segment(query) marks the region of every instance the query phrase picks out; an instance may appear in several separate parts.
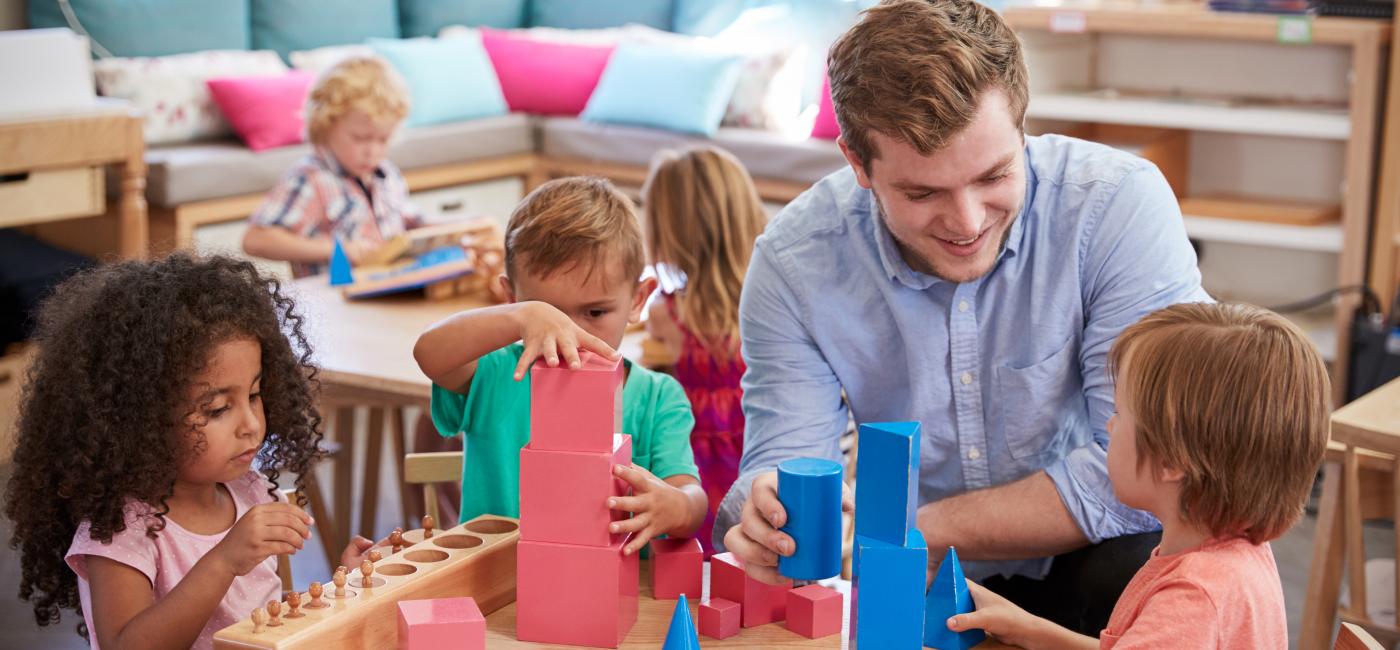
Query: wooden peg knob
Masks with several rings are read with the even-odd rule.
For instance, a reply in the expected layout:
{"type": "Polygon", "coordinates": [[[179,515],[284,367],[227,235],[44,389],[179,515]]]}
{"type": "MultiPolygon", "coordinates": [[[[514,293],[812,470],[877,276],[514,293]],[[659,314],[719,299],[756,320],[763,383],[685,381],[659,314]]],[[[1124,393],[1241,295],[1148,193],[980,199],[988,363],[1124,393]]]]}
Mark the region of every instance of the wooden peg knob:
{"type": "Polygon", "coordinates": [[[335,587],[334,597],[337,599],[341,599],[345,598],[345,585],[347,581],[346,573],[338,570],[334,575],[332,580],[335,587]]]}
{"type": "Polygon", "coordinates": [[[254,634],[261,633],[265,630],[265,628],[269,617],[262,607],[257,607],[252,610],[251,614],[251,618],[254,625],[254,634]]]}
{"type": "Polygon", "coordinates": [[[398,553],[402,551],[403,545],[403,529],[397,528],[389,535],[389,542],[391,546],[391,553],[398,553]]]}
{"type": "Polygon", "coordinates": [[[309,608],[323,608],[326,606],[322,599],[324,588],[321,582],[311,582],[308,588],[308,593],[311,599],[307,606],[309,608]]]}
{"type": "Polygon", "coordinates": [[[372,577],[374,569],[374,564],[367,560],[362,563],[360,568],[362,575],[362,581],[361,586],[366,589],[373,588],[372,577]]]}
{"type": "Polygon", "coordinates": [[[289,610],[285,618],[292,619],[302,617],[306,615],[299,611],[301,604],[301,592],[293,591],[287,594],[286,602],[289,610]]]}
{"type": "Polygon", "coordinates": [[[369,561],[373,563],[378,563],[382,558],[382,553],[376,549],[369,551],[368,556],[369,561]]]}
{"type": "Polygon", "coordinates": [[[435,520],[431,515],[425,515],[422,520],[422,527],[424,530],[424,539],[428,539],[432,537],[435,520]]]}
{"type": "Polygon", "coordinates": [[[280,601],[273,600],[268,602],[266,609],[270,617],[268,624],[269,627],[275,627],[283,625],[282,621],[280,620],[281,606],[280,601]]]}

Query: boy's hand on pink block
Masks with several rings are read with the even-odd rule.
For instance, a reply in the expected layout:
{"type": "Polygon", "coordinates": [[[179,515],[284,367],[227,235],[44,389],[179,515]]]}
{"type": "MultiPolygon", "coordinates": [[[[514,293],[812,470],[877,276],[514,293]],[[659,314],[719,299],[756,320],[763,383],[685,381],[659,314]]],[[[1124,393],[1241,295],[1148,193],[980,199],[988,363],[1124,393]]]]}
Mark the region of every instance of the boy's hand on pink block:
{"type": "MultiPolygon", "coordinates": [[[[364,537],[356,535],[342,553],[339,566],[352,567],[358,568],[362,562],[368,559],[368,552],[376,546],[375,542],[364,537]]],[[[386,538],[383,542],[388,542],[386,538]]]]}
{"type": "Polygon", "coordinates": [[[549,367],[557,367],[562,359],[572,369],[580,368],[579,350],[586,349],[610,359],[616,359],[618,354],[610,345],[584,330],[560,310],[547,303],[536,301],[518,303],[516,316],[524,349],[514,373],[514,379],[520,381],[536,359],[542,359],[549,367]]]}
{"type": "Polygon", "coordinates": [[[685,525],[689,505],[688,498],[682,490],[663,481],[647,470],[634,464],[614,466],[614,474],[629,483],[633,490],[633,495],[625,497],[609,497],[608,504],[609,509],[633,513],[631,518],[610,523],[609,531],[615,533],[633,533],[632,538],[624,548],[624,554],[635,553],[645,546],[651,539],[685,525]]]}
{"type": "Polygon", "coordinates": [[[1034,647],[1040,635],[1039,631],[1045,621],[1025,611],[1010,601],[972,581],[966,581],[976,606],[976,611],[951,617],[945,622],[949,630],[959,632],[980,628],[1000,642],[1019,647],[1034,647]]]}
{"type": "Polygon", "coordinates": [[[272,555],[293,554],[303,547],[305,540],[310,539],[310,527],[315,521],[300,508],[289,503],[279,502],[257,505],[250,509],[234,525],[212,551],[237,576],[245,575],[260,563],[272,555]]]}

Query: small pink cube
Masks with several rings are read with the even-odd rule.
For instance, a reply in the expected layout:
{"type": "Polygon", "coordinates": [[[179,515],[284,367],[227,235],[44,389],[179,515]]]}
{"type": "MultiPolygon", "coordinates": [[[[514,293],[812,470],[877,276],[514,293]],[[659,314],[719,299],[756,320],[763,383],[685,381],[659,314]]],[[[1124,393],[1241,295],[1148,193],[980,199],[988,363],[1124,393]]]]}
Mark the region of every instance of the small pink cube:
{"type": "Polygon", "coordinates": [[[485,619],[472,597],[398,601],[398,650],[485,650],[485,619]]]}
{"type": "Polygon", "coordinates": [[[744,628],[753,627],[784,620],[786,615],[786,593],[792,588],[792,580],[785,580],[778,585],[769,584],[748,576],[744,569],[742,560],[729,552],[712,556],[710,560],[710,596],[726,599],[740,604],[742,609],[741,623],[744,628]]]}
{"type": "Polygon", "coordinates": [[[703,575],[703,551],[698,540],[691,538],[671,538],[650,541],[654,600],[677,599],[682,595],[698,600],[702,595],[703,575]]]}
{"type": "Polygon", "coordinates": [[[812,584],[792,590],[787,593],[786,600],[787,627],[794,632],[811,639],[816,639],[840,633],[842,624],[842,611],[843,599],[841,593],[824,586],[812,584]]]}
{"type": "Polygon", "coordinates": [[[709,637],[717,639],[725,639],[738,633],[740,628],[740,621],[741,607],[738,603],[722,598],[712,598],[699,606],[699,632],[709,637]]]}

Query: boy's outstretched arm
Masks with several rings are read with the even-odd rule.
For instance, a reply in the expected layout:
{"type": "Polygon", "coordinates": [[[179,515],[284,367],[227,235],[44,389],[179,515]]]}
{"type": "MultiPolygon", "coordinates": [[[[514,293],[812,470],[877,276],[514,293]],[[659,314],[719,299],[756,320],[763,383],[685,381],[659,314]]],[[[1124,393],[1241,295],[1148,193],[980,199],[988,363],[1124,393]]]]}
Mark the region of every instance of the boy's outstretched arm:
{"type": "Polygon", "coordinates": [[[414,357],[423,373],[437,385],[459,393],[465,393],[475,372],[477,359],[521,339],[525,346],[513,378],[520,380],[535,358],[542,358],[551,366],[557,366],[561,359],[572,367],[579,367],[578,349],[587,349],[614,359],[618,353],[606,343],[583,330],[563,313],[546,302],[526,301],[459,312],[429,327],[418,339],[414,348],[414,357]]]}
{"type": "Polygon", "coordinates": [[[946,623],[950,630],[960,632],[972,629],[981,629],[1001,642],[1030,650],[1052,649],[1097,650],[1100,646],[1099,640],[1079,634],[1055,624],[1048,620],[1029,614],[1013,603],[976,583],[968,579],[968,586],[977,608],[974,612],[950,617],[946,623]]]}

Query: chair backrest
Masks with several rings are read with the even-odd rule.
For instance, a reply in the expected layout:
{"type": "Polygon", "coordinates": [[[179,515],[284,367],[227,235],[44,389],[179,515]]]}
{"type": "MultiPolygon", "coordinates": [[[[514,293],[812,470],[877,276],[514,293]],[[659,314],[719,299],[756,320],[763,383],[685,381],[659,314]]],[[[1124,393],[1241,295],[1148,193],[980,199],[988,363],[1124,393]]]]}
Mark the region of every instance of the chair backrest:
{"type": "Polygon", "coordinates": [[[1342,622],[1333,650],[1386,650],[1378,641],[1362,628],[1354,624],[1342,622]]]}
{"type": "Polygon", "coordinates": [[[409,453],[404,456],[403,479],[406,484],[423,484],[423,494],[426,513],[441,523],[435,483],[460,481],[463,461],[463,451],[447,452],[409,453]]]}

